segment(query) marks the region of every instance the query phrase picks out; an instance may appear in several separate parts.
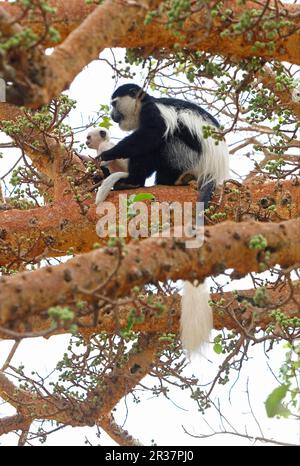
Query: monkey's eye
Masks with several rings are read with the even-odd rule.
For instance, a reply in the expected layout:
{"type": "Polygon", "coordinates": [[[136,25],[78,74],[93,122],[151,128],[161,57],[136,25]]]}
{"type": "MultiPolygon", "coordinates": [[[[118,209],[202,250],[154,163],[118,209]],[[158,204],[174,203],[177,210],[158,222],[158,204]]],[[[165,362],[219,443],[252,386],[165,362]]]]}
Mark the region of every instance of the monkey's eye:
{"type": "Polygon", "coordinates": [[[135,98],[136,96],[136,90],[134,89],[130,89],[129,92],[130,97],[135,98]]]}
{"type": "Polygon", "coordinates": [[[87,137],[87,140],[90,140],[91,138],[91,136],[89,134],[87,137]]]}
{"type": "Polygon", "coordinates": [[[115,100],[111,102],[111,105],[114,109],[116,106],[117,101],[115,100]]]}

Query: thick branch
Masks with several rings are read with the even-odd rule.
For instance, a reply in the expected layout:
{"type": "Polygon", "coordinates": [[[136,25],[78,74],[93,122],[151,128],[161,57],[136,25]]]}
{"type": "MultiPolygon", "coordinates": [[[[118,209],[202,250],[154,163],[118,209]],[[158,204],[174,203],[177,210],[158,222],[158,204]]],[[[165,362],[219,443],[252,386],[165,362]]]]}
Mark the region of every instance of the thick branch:
{"type": "Polygon", "coordinates": [[[107,434],[121,446],[139,446],[143,445],[138,440],[134,438],[126,431],[120,426],[116,423],[112,415],[110,415],[101,418],[101,422],[100,424],[103,429],[107,432],[107,434]]]}
{"type": "MultiPolygon", "coordinates": [[[[242,299],[249,300],[250,308],[257,314],[257,326],[264,328],[271,322],[270,309],[280,309],[289,317],[300,317],[300,281],[295,281],[290,286],[286,283],[275,288],[270,287],[266,291],[266,298],[263,307],[254,306],[253,299],[255,295],[255,290],[238,290],[238,298],[233,292],[217,293],[211,293],[211,299],[216,302],[223,300],[222,313],[218,305],[212,306],[214,317],[214,329],[221,329],[225,328],[238,330],[236,321],[232,317],[230,312],[223,312],[223,308],[233,312],[236,318],[240,323],[247,318],[244,311],[245,307],[242,299]]],[[[157,296],[149,307],[146,296],[134,301],[134,305],[143,315],[143,321],[134,323],[131,330],[138,332],[144,332],[175,333],[179,331],[179,323],[181,311],[181,297],[178,293],[171,296],[157,296]],[[157,304],[165,306],[164,312],[157,312],[157,304]]],[[[115,310],[109,309],[105,306],[98,310],[98,326],[94,326],[94,313],[78,318],[79,332],[87,342],[93,334],[98,334],[103,331],[114,335],[121,328],[126,328],[133,308],[133,303],[126,304],[117,302],[115,310]]],[[[48,330],[52,325],[50,319],[39,315],[28,315],[25,327],[22,321],[14,322],[14,331],[21,335],[30,329],[32,334],[48,330]]],[[[11,334],[0,331],[0,339],[12,339],[11,334]]],[[[52,333],[60,334],[68,333],[68,330],[61,328],[52,333]]],[[[71,302],[66,304],[72,306],[71,302]]]]}
{"type": "MultiPolygon", "coordinates": [[[[72,247],[75,254],[90,251],[96,242],[106,244],[108,239],[101,240],[95,233],[95,227],[97,220],[94,204],[89,201],[84,204],[90,208],[85,216],[78,204],[71,199],[64,202],[58,202],[53,206],[48,206],[25,211],[13,210],[0,213],[0,265],[14,264],[23,261],[29,261],[45,253],[50,257],[64,255],[72,247]]],[[[216,212],[226,212],[226,218],[238,221],[254,218],[263,221],[270,221],[277,222],[284,219],[296,218],[300,210],[300,191],[298,186],[289,181],[285,181],[278,185],[274,183],[265,183],[259,180],[255,180],[250,184],[240,188],[240,194],[230,192],[223,195],[220,205],[216,207],[216,212]],[[276,206],[276,212],[267,209],[272,205],[276,206]]],[[[142,192],[149,192],[155,195],[157,202],[195,202],[197,197],[196,191],[188,187],[180,187],[156,186],[137,190],[127,191],[128,196],[133,193],[142,192]]],[[[119,192],[112,192],[107,200],[117,207],[119,192]]],[[[219,196],[214,198],[218,202],[219,196]]]]}
{"type": "Polygon", "coordinates": [[[27,428],[28,426],[28,420],[21,415],[17,414],[16,415],[8,416],[9,417],[0,418],[0,435],[6,434],[12,432],[12,431],[23,430],[27,428]]]}
{"type": "Polygon", "coordinates": [[[198,249],[186,249],[184,240],[164,238],[165,239],[152,238],[142,241],[132,242],[126,248],[126,253],[120,262],[119,250],[115,248],[104,248],[77,257],[61,265],[18,274],[9,278],[3,277],[0,284],[1,303],[0,308],[0,322],[2,326],[20,320],[24,323],[29,315],[38,314],[52,306],[82,299],[97,303],[99,298],[95,290],[105,283],[102,293],[114,299],[129,295],[133,287],[161,281],[183,279],[191,280],[196,279],[202,281],[206,276],[217,275],[230,268],[234,269],[233,278],[241,277],[252,271],[257,272],[261,271],[261,263],[268,262],[264,266],[271,267],[279,263],[283,268],[300,264],[300,220],[292,220],[278,224],[264,224],[257,222],[248,222],[239,224],[228,222],[206,228],[204,245],[198,249]],[[249,241],[256,235],[263,235],[268,245],[262,250],[249,248],[249,241]],[[266,251],[270,257],[265,259],[266,251]],[[148,258],[142,262],[140,258],[148,258]]]}
{"type": "MultiPolygon", "coordinates": [[[[73,402],[57,396],[43,396],[42,392],[34,395],[15,386],[4,373],[0,371],[0,396],[17,409],[19,415],[6,419],[2,426],[0,421],[0,431],[8,432],[17,428],[27,428],[34,419],[51,419],[68,425],[77,426],[93,425],[97,422],[101,425],[119,442],[123,436],[123,444],[125,444],[126,438],[125,432],[108,422],[110,412],[122,397],[129,393],[150,370],[154,364],[158,350],[164,344],[159,341],[159,336],[141,334],[139,338],[139,352],[133,349],[129,354],[128,360],[123,366],[117,367],[108,375],[101,378],[95,388],[88,395],[84,401],[73,402]]],[[[134,443],[134,439],[128,436],[128,442],[134,443]]]]}
{"type": "MultiPolygon", "coordinates": [[[[37,106],[48,102],[68,86],[83,67],[95,59],[104,48],[111,47],[143,48],[150,51],[165,48],[172,49],[175,43],[179,43],[183,47],[204,51],[237,59],[248,57],[257,56],[258,52],[253,50],[253,46],[257,38],[255,33],[250,40],[246,33],[233,37],[221,37],[220,33],[226,26],[218,19],[212,21],[204,7],[191,15],[185,22],[182,29],[182,38],[164,27],[162,20],[155,20],[149,25],[143,24],[147,12],[157,7],[160,2],[152,0],[145,0],[141,3],[137,2],[125,2],[121,0],[108,0],[98,7],[82,21],[82,14],[87,13],[92,10],[86,8],[83,1],[78,0],[74,2],[64,2],[62,17],[67,13],[69,28],[64,24],[61,32],[72,31],[48,59],[48,64],[44,86],[44,92],[37,96],[37,100],[33,98],[30,105],[37,106]],[[78,5],[82,6],[79,25],[78,20],[78,5]],[[74,50],[80,50],[81,54],[74,54],[74,50]]],[[[279,37],[275,41],[275,50],[270,51],[267,47],[259,51],[259,56],[268,59],[272,58],[281,61],[288,61],[295,64],[300,64],[300,36],[298,30],[283,39],[279,37]]],[[[239,7],[233,0],[227,0],[224,7],[231,8],[234,13],[240,13],[246,8],[260,8],[258,4],[248,1],[246,6],[239,7]]],[[[284,9],[293,14],[296,30],[300,23],[299,6],[285,4],[284,9]]],[[[58,18],[61,10],[61,2],[53,2],[59,6],[58,18]]],[[[61,23],[58,19],[58,28],[61,23]]]]}

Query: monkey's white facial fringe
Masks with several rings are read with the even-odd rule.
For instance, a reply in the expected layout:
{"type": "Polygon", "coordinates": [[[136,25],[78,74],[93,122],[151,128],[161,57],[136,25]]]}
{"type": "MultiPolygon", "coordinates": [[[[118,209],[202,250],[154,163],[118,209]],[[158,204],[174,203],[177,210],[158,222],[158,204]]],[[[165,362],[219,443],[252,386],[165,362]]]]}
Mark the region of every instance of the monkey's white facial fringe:
{"type": "Polygon", "coordinates": [[[209,293],[207,283],[205,282],[195,287],[192,283],[186,281],[184,285],[181,306],[181,339],[183,348],[186,349],[189,355],[197,352],[201,353],[201,349],[205,348],[209,341],[211,331],[213,327],[213,320],[212,311],[208,303],[209,297],[209,293]]]}
{"type": "Polygon", "coordinates": [[[138,99],[128,96],[124,96],[118,98],[116,106],[118,111],[124,116],[124,119],[120,121],[119,126],[124,131],[132,131],[138,128],[139,124],[139,120],[141,108],[141,103],[138,99]]]}
{"type": "Polygon", "coordinates": [[[114,146],[114,144],[109,142],[110,138],[110,134],[108,130],[106,128],[102,128],[98,127],[97,129],[93,129],[88,132],[87,137],[86,145],[87,145],[89,149],[93,149],[97,150],[97,154],[101,146],[101,151],[100,153],[104,151],[109,149],[114,146]],[[106,133],[104,137],[100,135],[100,131],[106,133]]]}
{"type": "Polygon", "coordinates": [[[126,172],[116,172],[107,177],[102,183],[100,187],[97,192],[96,199],[96,207],[100,203],[104,201],[107,197],[110,191],[114,186],[120,179],[123,179],[128,177],[128,173],[126,172]]]}

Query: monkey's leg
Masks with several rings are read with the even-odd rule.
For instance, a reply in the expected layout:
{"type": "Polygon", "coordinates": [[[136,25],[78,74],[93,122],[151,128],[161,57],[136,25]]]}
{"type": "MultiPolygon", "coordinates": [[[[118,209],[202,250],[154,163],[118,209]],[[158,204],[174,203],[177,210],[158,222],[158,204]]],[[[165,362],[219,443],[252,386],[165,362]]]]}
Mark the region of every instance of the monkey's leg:
{"type": "Polygon", "coordinates": [[[212,195],[216,188],[216,184],[212,181],[213,182],[210,182],[203,187],[199,186],[199,192],[198,201],[204,203],[204,210],[208,208],[208,205],[211,199],[212,195]]]}
{"type": "Polygon", "coordinates": [[[177,180],[182,176],[182,172],[179,170],[168,167],[168,168],[159,169],[157,172],[156,177],[156,184],[163,185],[175,185],[177,180]]]}
{"type": "Polygon", "coordinates": [[[185,186],[190,184],[193,182],[197,181],[197,178],[193,173],[187,172],[183,174],[176,180],[175,185],[183,185],[185,186]]]}
{"type": "Polygon", "coordinates": [[[146,178],[151,176],[155,170],[155,166],[154,159],[151,155],[147,155],[140,158],[129,159],[128,172],[128,177],[123,179],[119,181],[114,185],[114,189],[117,190],[127,189],[141,187],[145,185],[146,178]]]}

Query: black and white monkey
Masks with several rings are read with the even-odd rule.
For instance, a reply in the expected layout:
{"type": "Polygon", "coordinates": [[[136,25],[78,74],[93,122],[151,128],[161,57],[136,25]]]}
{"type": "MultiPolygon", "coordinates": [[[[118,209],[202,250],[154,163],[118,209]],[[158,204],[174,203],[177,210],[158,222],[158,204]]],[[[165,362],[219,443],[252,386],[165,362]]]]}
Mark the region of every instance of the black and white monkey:
{"type": "Polygon", "coordinates": [[[127,84],[119,87],[112,95],[112,120],[117,122],[123,131],[134,131],[122,140],[112,148],[104,151],[101,155],[102,161],[110,161],[123,158],[129,158],[128,173],[116,173],[107,179],[97,192],[96,204],[103,201],[112,187],[119,189],[144,186],[146,179],[156,172],[156,184],[175,185],[186,175],[194,176],[198,180],[200,195],[199,200],[203,202],[205,209],[216,186],[221,184],[229,177],[228,158],[228,150],[224,139],[217,142],[211,137],[203,138],[203,126],[211,126],[216,133],[220,125],[215,118],[196,104],[173,98],[155,98],[146,93],[138,86],[134,84],[127,84]]]}
{"type": "MultiPolygon", "coordinates": [[[[215,188],[229,178],[229,170],[228,149],[225,142],[222,138],[217,143],[213,137],[204,138],[203,133],[204,126],[209,126],[218,133],[219,124],[215,118],[199,106],[193,103],[171,98],[155,98],[146,93],[138,86],[134,84],[121,85],[113,94],[111,102],[112,108],[111,118],[125,131],[133,132],[110,149],[102,152],[101,157],[102,161],[110,161],[122,158],[128,158],[128,172],[117,172],[106,178],[96,194],[96,205],[104,201],[112,187],[119,189],[144,186],[146,179],[156,172],[156,184],[169,185],[174,185],[186,175],[190,175],[197,179],[199,188],[199,201],[203,201],[205,209],[215,188]]],[[[201,344],[209,340],[210,332],[212,328],[212,313],[208,303],[209,295],[206,283],[195,286],[187,281],[184,286],[181,316],[181,339],[184,347],[191,353],[197,350],[201,344]]]]}

